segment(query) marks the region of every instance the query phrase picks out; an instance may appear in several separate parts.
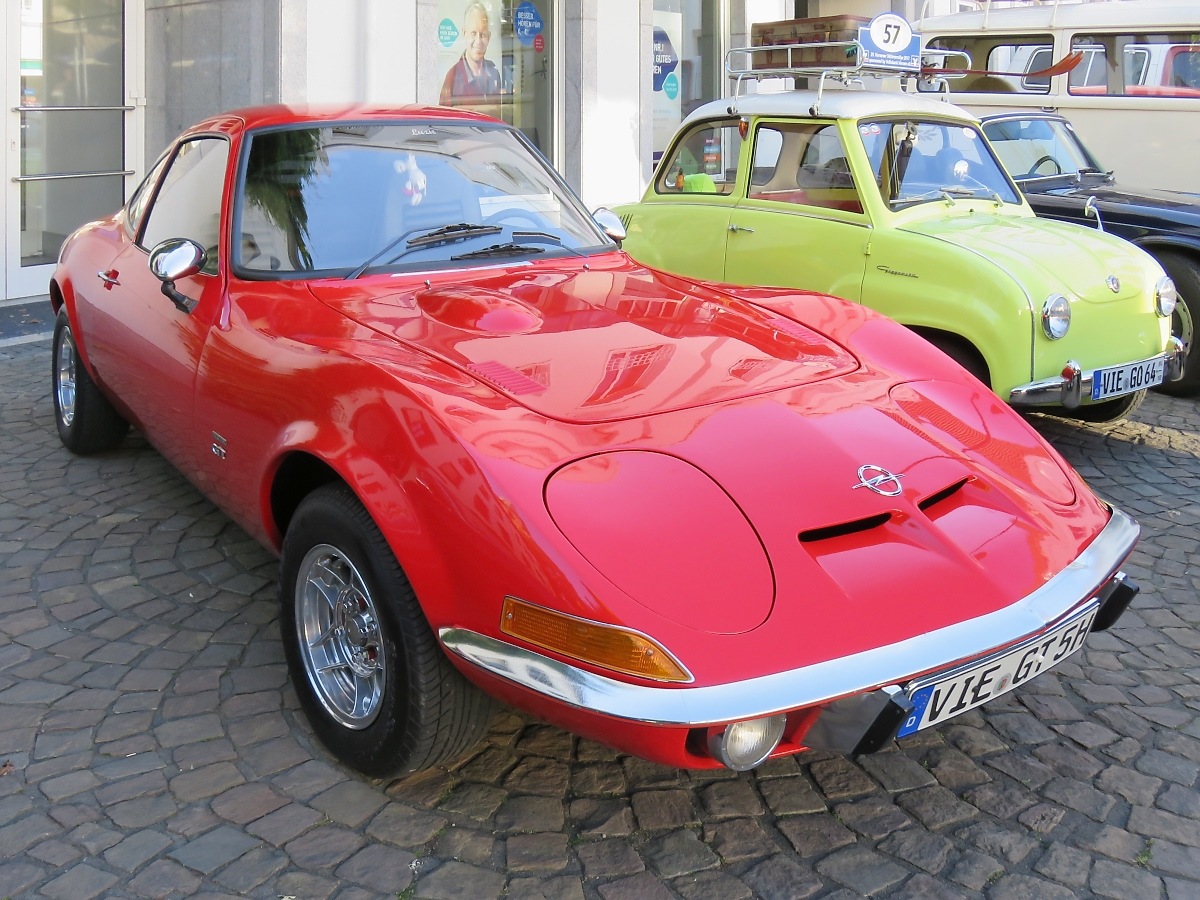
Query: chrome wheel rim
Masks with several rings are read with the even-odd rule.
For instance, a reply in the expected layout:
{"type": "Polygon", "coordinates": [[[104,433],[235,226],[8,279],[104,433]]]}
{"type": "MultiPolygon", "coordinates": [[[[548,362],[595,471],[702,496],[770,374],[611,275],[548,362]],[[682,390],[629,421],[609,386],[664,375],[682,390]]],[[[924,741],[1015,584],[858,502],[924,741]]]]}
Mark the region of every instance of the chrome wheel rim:
{"type": "Polygon", "coordinates": [[[61,334],[56,360],[55,375],[55,388],[59,418],[64,426],[71,427],[75,414],[76,392],[75,349],[70,329],[64,328],[61,334]]]}
{"type": "Polygon", "coordinates": [[[387,673],[378,613],[368,587],[353,563],[336,547],[322,543],[310,549],[301,563],[296,584],[294,601],[300,652],[308,681],[321,705],[334,720],[346,728],[358,730],[370,727],[380,712],[387,673]]]}

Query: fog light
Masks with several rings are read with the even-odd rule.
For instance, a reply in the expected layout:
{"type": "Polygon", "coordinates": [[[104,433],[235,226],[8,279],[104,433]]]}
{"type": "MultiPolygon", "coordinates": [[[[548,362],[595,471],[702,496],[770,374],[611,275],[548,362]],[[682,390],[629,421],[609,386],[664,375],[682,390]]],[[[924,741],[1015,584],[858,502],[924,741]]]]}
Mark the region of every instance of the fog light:
{"type": "Polygon", "coordinates": [[[773,752],[782,738],[786,722],[786,715],[780,715],[732,723],[719,732],[709,737],[709,751],[725,766],[735,771],[746,771],[759,765],[773,752]]]}

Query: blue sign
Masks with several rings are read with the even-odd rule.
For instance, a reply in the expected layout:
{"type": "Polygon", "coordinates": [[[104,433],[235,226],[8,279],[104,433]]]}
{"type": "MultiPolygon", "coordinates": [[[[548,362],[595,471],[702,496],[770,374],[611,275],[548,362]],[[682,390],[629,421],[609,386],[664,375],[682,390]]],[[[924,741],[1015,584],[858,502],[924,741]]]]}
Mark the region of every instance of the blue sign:
{"type": "MultiPolygon", "coordinates": [[[[666,31],[659,27],[655,27],[653,33],[653,91],[662,91],[666,89],[665,84],[668,77],[672,79],[672,89],[676,94],[678,89],[678,77],[673,74],[679,63],[679,58],[666,31]]],[[[667,95],[670,99],[674,99],[675,94],[668,91],[667,95]]]]}
{"type": "Polygon", "coordinates": [[[678,96],[680,87],[679,80],[675,73],[671,71],[663,80],[663,84],[662,89],[667,98],[674,101],[678,96]]]}
{"type": "Polygon", "coordinates": [[[449,48],[453,46],[458,37],[459,33],[458,29],[453,21],[449,18],[445,18],[438,24],[438,40],[443,48],[449,48]]]}
{"type": "Polygon", "coordinates": [[[520,43],[524,46],[529,46],[533,44],[534,40],[543,30],[544,24],[540,13],[535,5],[528,0],[524,0],[518,6],[514,13],[513,26],[514,33],[520,43]]]}
{"type": "Polygon", "coordinates": [[[913,32],[911,26],[903,17],[893,13],[884,13],[872,19],[868,25],[859,29],[859,42],[862,48],[862,57],[859,61],[863,67],[917,72],[921,68],[921,37],[913,32]]]}

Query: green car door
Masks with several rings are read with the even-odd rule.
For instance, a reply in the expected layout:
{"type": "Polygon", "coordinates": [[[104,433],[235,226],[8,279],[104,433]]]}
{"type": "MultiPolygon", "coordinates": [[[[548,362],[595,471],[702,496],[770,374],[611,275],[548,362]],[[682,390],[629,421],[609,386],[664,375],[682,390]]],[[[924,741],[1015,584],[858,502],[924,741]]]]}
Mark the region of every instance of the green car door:
{"type": "Polygon", "coordinates": [[[737,206],[730,217],[724,277],[728,282],[814,289],[859,302],[871,230],[837,124],[831,121],[756,120],[744,154],[750,157],[740,174],[737,206]]]}

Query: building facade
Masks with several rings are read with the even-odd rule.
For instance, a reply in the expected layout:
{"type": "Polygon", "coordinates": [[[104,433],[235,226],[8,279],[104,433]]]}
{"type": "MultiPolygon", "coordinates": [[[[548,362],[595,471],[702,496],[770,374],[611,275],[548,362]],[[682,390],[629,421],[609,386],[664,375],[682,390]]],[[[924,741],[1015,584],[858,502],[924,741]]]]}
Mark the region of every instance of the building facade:
{"type": "Polygon", "coordinates": [[[43,293],[63,239],[78,225],[119,207],[170,139],[187,125],[214,112],[261,103],[459,104],[492,113],[521,129],[565,176],[589,208],[634,199],[650,177],[654,161],[683,115],[700,102],[725,94],[724,53],[747,44],[751,23],[809,16],[898,12],[908,18],[956,9],[964,0],[402,0],[6,0],[0,19],[0,39],[5,47],[4,255],[0,270],[0,303],[43,293]],[[481,82],[465,68],[468,54],[487,60],[481,82]]]}

